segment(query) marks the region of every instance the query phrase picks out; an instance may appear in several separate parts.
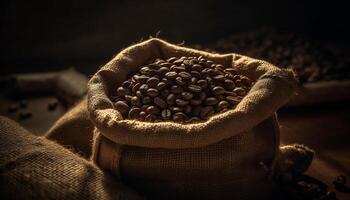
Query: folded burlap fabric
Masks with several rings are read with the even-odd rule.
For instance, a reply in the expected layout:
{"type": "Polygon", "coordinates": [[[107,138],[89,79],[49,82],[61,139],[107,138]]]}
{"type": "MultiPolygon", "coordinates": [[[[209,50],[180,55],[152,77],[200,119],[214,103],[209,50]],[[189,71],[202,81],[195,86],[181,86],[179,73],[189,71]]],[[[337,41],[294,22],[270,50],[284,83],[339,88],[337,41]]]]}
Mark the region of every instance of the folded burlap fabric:
{"type": "Polygon", "coordinates": [[[104,173],[96,166],[59,145],[42,137],[36,137],[13,121],[0,116],[0,195],[1,199],[96,199],[141,199],[138,195],[120,183],[104,173]]]}
{"type": "Polygon", "coordinates": [[[286,103],[295,92],[296,80],[292,71],[278,68],[266,62],[235,54],[214,54],[173,45],[158,39],[152,39],[129,47],[121,52],[94,75],[88,83],[88,107],[90,118],[95,126],[93,161],[103,169],[111,172],[125,183],[150,196],[161,198],[192,198],[215,199],[231,198],[246,199],[260,199],[267,196],[271,189],[271,182],[268,177],[274,172],[274,165],[279,152],[279,128],[275,114],[276,110],[286,103]],[[235,108],[221,114],[215,115],[204,122],[189,124],[180,124],[169,122],[152,123],[126,119],[115,109],[110,96],[119,85],[142,66],[158,58],[165,59],[176,56],[200,56],[222,65],[236,68],[239,72],[256,82],[249,92],[235,108]],[[261,165],[268,166],[268,170],[261,165]]]}

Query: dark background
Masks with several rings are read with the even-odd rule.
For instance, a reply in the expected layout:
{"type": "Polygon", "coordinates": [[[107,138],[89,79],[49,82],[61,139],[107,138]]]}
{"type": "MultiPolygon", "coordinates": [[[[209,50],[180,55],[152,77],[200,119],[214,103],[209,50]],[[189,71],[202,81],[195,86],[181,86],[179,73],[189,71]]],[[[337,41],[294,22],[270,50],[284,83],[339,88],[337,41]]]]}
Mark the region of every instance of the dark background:
{"type": "Polygon", "coordinates": [[[345,45],[349,44],[349,31],[347,27],[349,23],[349,7],[341,1],[322,1],[318,0],[306,1],[297,1],[293,0],[279,1],[246,0],[242,1],[190,0],[163,1],[159,0],[136,1],[128,0],[104,1],[93,1],[89,0],[81,1],[62,0],[58,1],[26,1],[15,0],[1,2],[1,42],[0,73],[4,75],[15,72],[48,71],[74,66],[79,70],[87,74],[91,74],[101,65],[105,63],[120,50],[131,44],[155,35],[160,31],[159,36],[171,42],[178,43],[184,41],[188,44],[208,42],[235,32],[254,29],[262,26],[275,27],[279,29],[296,31],[326,41],[331,40],[345,45]]]}

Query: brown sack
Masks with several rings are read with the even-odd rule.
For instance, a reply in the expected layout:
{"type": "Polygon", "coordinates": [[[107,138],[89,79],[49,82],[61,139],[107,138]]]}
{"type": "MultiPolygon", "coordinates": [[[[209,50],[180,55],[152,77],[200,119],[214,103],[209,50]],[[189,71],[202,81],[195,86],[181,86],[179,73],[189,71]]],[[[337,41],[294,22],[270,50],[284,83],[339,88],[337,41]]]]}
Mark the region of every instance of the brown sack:
{"type": "Polygon", "coordinates": [[[102,169],[110,171],[126,183],[148,195],[156,196],[160,198],[192,198],[215,199],[229,198],[250,199],[262,198],[268,194],[270,187],[268,179],[269,172],[260,165],[264,163],[272,168],[278,153],[279,141],[279,128],[274,114],[276,110],[288,101],[295,91],[296,81],[292,71],[280,69],[266,62],[235,54],[214,54],[173,45],[158,39],[152,39],[135,45],[124,50],[98,71],[90,80],[88,86],[88,107],[90,118],[96,127],[93,159],[102,169]],[[170,122],[151,123],[125,119],[114,107],[109,97],[118,86],[131,75],[137,71],[140,66],[159,58],[166,59],[175,56],[200,56],[226,66],[234,66],[240,73],[257,82],[235,109],[213,116],[205,122],[184,125],[170,122]]]}
{"type": "Polygon", "coordinates": [[[93,199],[142,199],[129,189],[103,172],[96,166],[59,145],[42,137],[36,137],[13,121],[1,116],[0,117],[0,196],[2,200],[9,199],[73,199],[71,200],[80,199],[84,200],[93,199]]]}

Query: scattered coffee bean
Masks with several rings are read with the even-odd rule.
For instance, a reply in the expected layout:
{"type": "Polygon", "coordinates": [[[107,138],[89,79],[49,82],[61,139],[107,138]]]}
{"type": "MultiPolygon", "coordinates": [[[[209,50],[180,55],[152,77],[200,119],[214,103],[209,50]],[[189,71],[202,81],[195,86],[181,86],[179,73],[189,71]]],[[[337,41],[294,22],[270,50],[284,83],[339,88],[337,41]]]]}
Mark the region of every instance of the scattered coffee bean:
{"type": "Polygon", "coordinates": [[[231,68],[226,68],[222,65],[213,62],[202,57],[173,57],[166,60],[161,59],[157,59],[152,63],[142,66],[139,71],[129,79],[123,82],[117,89],[112,99],[115,103],[115,108],[126,118],[150,122],[173,121],[179,123],[192,123],[207,119],[215,113],[224,112],[235,107],[251,87],[252,81],[247,77],[238,74],[238,70],[231,68]]]}
{"type": "Polygon", "coordinates": [[[57,100],[53,100],[49,102],[48,105],[48,109],[49,111],[53,111],[57,108],[58,104],[58,101],[57,100]]]}
{"type": "Polygon", "coordinates": [[[15,104],[11,104],[10,106],[9,104],[8,111],[10,113],[14,113],[18,110],[18,106],[15,104]]]}
{"type": "Polygon", "coordinates": [[[32,113],[29,111],[21,111],[19,115],[19,120],[24,120],[28,119],[32,117],[32,113]]]}

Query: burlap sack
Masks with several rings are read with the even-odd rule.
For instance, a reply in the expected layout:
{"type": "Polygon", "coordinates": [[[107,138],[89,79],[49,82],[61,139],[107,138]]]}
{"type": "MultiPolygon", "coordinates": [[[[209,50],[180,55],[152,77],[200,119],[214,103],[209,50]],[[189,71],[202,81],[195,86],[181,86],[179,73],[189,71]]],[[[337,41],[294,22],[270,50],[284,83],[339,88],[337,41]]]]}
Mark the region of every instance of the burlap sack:
{"type": "Polygon", "coordinates": [[[141,199],[140,197],[119,182],[111,178],[90,162],[76,155],[59,145],[42,137],[36,137],[13,121],[0,116],[0,199],[65,199],[141,199]]]}
{"type": "Polygon", "coordinates": [[[85,96],[81,101],[72,108],[56,121],[48,131],[46,132],[45,137],[58,143],[66,147],[84,157],[88,159],[91,155],[93,132],[94,127],[89,118],[89,114],[87,108],[87,100],[85,96]]]}
{"type": "Polygon", "coordinates": [[[93,159],[102,169],[110,171],[126,183],[152,197],[167,198],[192,198],[215,199],[229,198],[248,199],[260,199],[267,195],[270,187],[268,179],[270,171],[260,165],[263,163],[272,169],[278,153],[279,141],[279,128],[274,114],[277,109],[287,102],[294,93],[296,86],[296,82],[292,71],[279,69],[266,62],[235,54],[219,55],[173,45],[158,39],[152,39],[135,45],[124,50],[98,71],[90,80],[88,86],[88,108],[92,122],[96,125],[93,159]],[[115,110],[113,104],[109,98],[118,86],[131,75],[137,71],[140,66],[160,57],[165,59],[174,56],[201,56],[226,66],[232,66],[256,82],[245,98],[232,110],[212,117],[205,122],[184,125],[168,122],[152,123],[123,119],[121,114],[115,110]]]}

